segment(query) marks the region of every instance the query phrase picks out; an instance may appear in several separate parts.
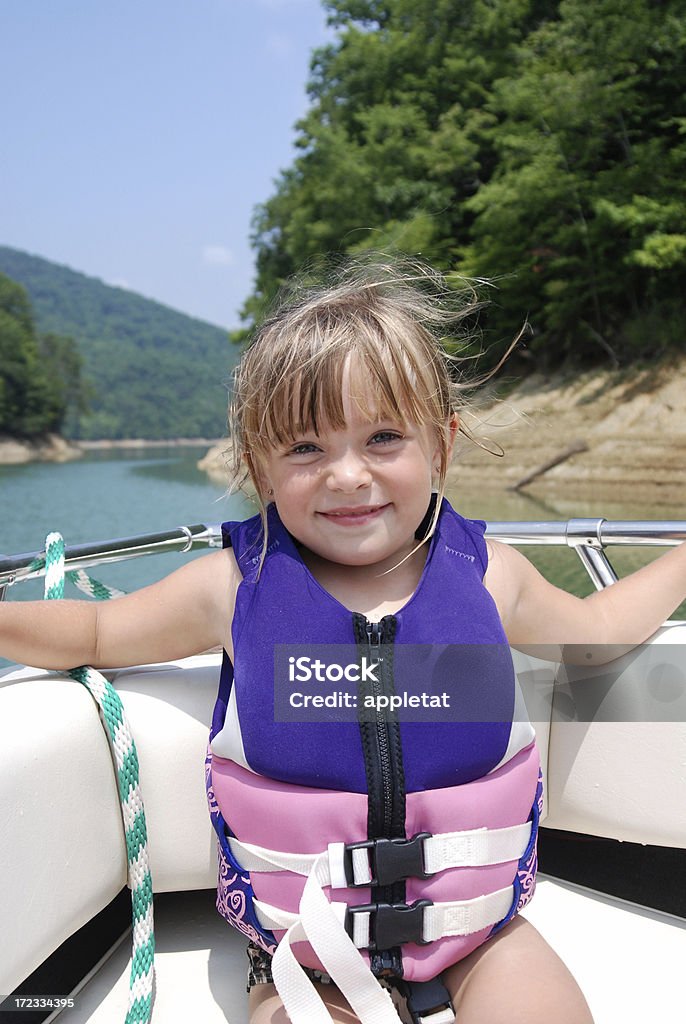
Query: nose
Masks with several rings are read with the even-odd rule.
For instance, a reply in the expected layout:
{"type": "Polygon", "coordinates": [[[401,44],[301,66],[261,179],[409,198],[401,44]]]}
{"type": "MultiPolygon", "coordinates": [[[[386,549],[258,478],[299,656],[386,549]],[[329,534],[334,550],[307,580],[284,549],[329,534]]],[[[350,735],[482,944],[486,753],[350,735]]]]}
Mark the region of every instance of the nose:
{"type": "Polygon", "coordinates": [[[328,488],[334,491],[340,491],[349,493],[370,485],[372,481],[372,476],[364,458],[352,451],[348,450],[330,463],[327,470],[326,483],[328,488]]]}

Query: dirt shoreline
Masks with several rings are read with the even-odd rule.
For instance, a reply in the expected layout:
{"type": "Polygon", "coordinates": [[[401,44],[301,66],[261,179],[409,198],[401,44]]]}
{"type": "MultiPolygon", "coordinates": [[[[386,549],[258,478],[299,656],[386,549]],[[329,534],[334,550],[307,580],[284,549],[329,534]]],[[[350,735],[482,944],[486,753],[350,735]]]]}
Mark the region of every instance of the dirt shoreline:
{"type": "Polygon", "coordinates": [[[88,450],[134,450],[146,448],[193,447],[210,447],[220,442],[206,438],[181,438],[161,440],[135,439],[107,440],[109,439],[71,441],[55,434],[32,442],[0,435],[0,465],[24,464],[35,461],[62,462],[80,458],[88,450]]]}
{"type": "Polygon", "coordinates": [[[109,440],[105,439],[95,440],[84,440],[77,442],[80,447],[86,450],[129,449],[181,447],[197,447],[212,446],[220,442],[214,439],[204,438],[190,438],[154,439],[131,439],[109,440]]]}
{"type": "Polygon", "coordinates": [[[487,489],[512,489],[526,476],[579,442],[586,446],[526,485],[526,493],[550,496],[555,491],[570,496],[617,496],[618,488],[634,497],[648,495],[654,505],[686,505],[686,356],[643,368],[633,368],[622,371],[594,371],[578,375],[530,376],[504,398],[481,407],[465,419],[482,443],[496,450],[501,446],[505,454],[498,459],[461,436],[449,479],[487,489]]]}
{"type": "Polygon", "coordinates": [[[33,441],[29,441],[0,435],[0,465],[19,465],[35,461],[65,462],[80,458],[83,453],[80,447],[74,443],[66,440],[58,435],[51,434],[33,441]]]}

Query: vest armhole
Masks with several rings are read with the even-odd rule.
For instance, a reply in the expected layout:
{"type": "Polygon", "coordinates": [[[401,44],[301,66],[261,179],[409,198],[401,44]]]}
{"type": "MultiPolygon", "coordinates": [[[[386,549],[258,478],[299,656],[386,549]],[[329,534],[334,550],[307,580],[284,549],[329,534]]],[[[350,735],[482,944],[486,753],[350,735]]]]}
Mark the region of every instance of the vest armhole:
{"type": "Polygon", "coordinates": [[[231,531],[237,527],[238,523],[231,521],[221,523],[222,548],[234,547],[231,535],[231,531]]]}
{"type": "Polygon", "coordinates": [[[486,522],[481,520],[464,519],[463,522],[472,545],[479,566],[481,570],[480,577],[482,581],[488,567],[488,551],[485,538],[486,522]]]}
{"type": "Polygon", "coordinates": [[[259,542],[259,536],[251,540],[247,533],[247,524],[251,523],[251,519],[246,521],[232,521],[221,524],[222,542],[223,548],[232,547],[242,578],[242,582],[255,582],[260,559],[261,548],[259,542]],[[255,552],[254,556],[250,557],[251,550],[255,552]]]}

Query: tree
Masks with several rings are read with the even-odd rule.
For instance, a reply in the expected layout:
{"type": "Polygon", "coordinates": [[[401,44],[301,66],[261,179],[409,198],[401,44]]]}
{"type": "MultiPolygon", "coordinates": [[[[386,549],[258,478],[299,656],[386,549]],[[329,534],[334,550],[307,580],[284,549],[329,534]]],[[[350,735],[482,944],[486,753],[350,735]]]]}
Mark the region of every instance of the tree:
{"type": "Polygon", "coordinates": [[[75,438],[80,437],[81,416],[87,415],[91,408],[91,401],[95,394],[95,387],[83,377],[83,358],[74,339],[69,336],[52,333],[40,335],[38,342],[39,352],[48,375],[54,381],[62,413],[59,429],[65,428],[69,436],[75,438]]]}
{"type": "Polygon", "coordinates": [[[551,363],[567,356],[588,360],[610,357],[614,361],[657,348],[653,331],[642,333],[640,325],[644,318],[653,323],[657,308],[667,318],[676,302],[683,311],[679,275],[686,267],[686,207],[683,184],[686,71],[684,60],[686,20],[682,3],[651,3],[646,0],[600,0],[592,6],[579,0],[563,0],[558,17],[529,35],[519,48],[514,73],[495,83],[491,107],[496,119],[492,145],[498,157],[494,175],[467,204],[474,217],[471,242],[464,254],[463,269],[501,276],[501,308],[509,313],[516,302],[525,303],[536,334],[532,345],[551,363]]]}
{"type": "Polygon", "coordinates": [[[464,203],[491,174],[494,161],[491,129],[494,119],[487,106],[492,82],[513,59],[516,45],[545,12],[554,12],[558,4],[537,0],[512,0],[494,5],[486,0],[388,0],[384,2],[325,2],[330,24],[338,30],[337,42],[314,52],[309,87],[312,108],[297,125],[299,157],[279,178],[275,195],[257,209],[253,223],[258,285],[244,307],[245,320],[257,318],[282,281],[315,255],[373,249],[422,252],[439,266],[450,267],[468,235],[470,217],[464,203]]]}
{"type": "Polygon", "coordinates": [[[328,0],[325,4],[335,41],[313,54],[309,87],[311,108],[297,126],[298,157],[279,177],[274,195],[256,210],[253,229],[258,281],[243,310],[245,323],[258,319],[283,280],[315,257],[373,249],[419,253],[440,269],[457,270],[465,276],[494,279],[499,289],[487,322],[492,335],[506,343],[527,315],[535,329],[531,349],[543,363],[629,359],[658,348],[680,343],[684,308],[681,284],[686,263],[686,59],[686,6],[682,0],[462,0],[328,0]]]}
{"type": "Polygon", "coordinates": [[[52,336],[37,338],[30,304],[25,288],[0,273],[0,432],[28,439],[60,429],[70,400],[76,400],[83,405],[80,377],[80,359],[71,338],[52,336]]]}

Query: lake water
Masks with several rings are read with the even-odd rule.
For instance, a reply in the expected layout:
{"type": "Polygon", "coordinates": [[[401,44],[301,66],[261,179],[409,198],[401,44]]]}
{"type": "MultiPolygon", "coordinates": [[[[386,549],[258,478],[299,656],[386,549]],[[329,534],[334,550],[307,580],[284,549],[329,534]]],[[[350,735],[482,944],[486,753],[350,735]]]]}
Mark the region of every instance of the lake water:
{"type": "MultiPolygon", "coordinates": [[[[62,533],[67,545],[169,530],[182,525],[219,523],[228,519],[242,519],[254,513],[254,506],[242,495],[227,496],[195,466],[207,449],[170,447],[130,450],[91,451],[82,459],[67,464],[35,463],[18,466],[0,466],[0,553],[11,554],[42,549],[46,535],[55,529],[62,533]]],[[[576,501],[572,493],[553,502],[505,492],[462,491],[458,483],[448,495],[463,515],[490,520],[553,520],[584,516],[624,519],[683,517],[683,509],[653,511],[644,503],[626,501],[576,501]]],[[[99,569],[93,573],[107,583],[127,591],[159,579],[193,555],[173,553],[125,562],[99,569]]],[[[550,580],[580,596],[591,592],[592,586],[577,557],[567,549],[526,547],[526,553],[550,580]]],[[[611,559],[620,577],[658,554],[661,549],[638,550],[634,548],[611,551],[611,559]]],[[[8,598],[22,600],[41,598],[42,583],[31,582],[8,589],[8,598]]],[[[79,596],[76,591],[68,587],[66,596],[79,596]]],[[[680,617],[686,617],[686,607],[682,606],[680,617]]]]}
{"type": "MultiPolygon", "coordinates": [[[[242,519],[252,514],[252,505],[241,496],[223,494],[221,485],[211,483],[206,474],[198,470],[196,464],[208,449],[171,447],[128,450],[91,451],[80,460],[62,464],[34,463],[18,466],[0,466],[0,553],[13,554],[43,549],[46,534],[56,530],[63,534],[67,545],[171,530],[181,525],[214,524],[231,518],[242,519]]],[[[131,560],[99,569],[94,575],[123,590],[135,589],[167,574],[189,557],[174,552],[153,557],[131,560]]],[[[41,597],[41,584],[30,582],[10,589],[12,598],[41,597]]],[[[79,596],[72,589],[67,596],[79,596]]]]}

